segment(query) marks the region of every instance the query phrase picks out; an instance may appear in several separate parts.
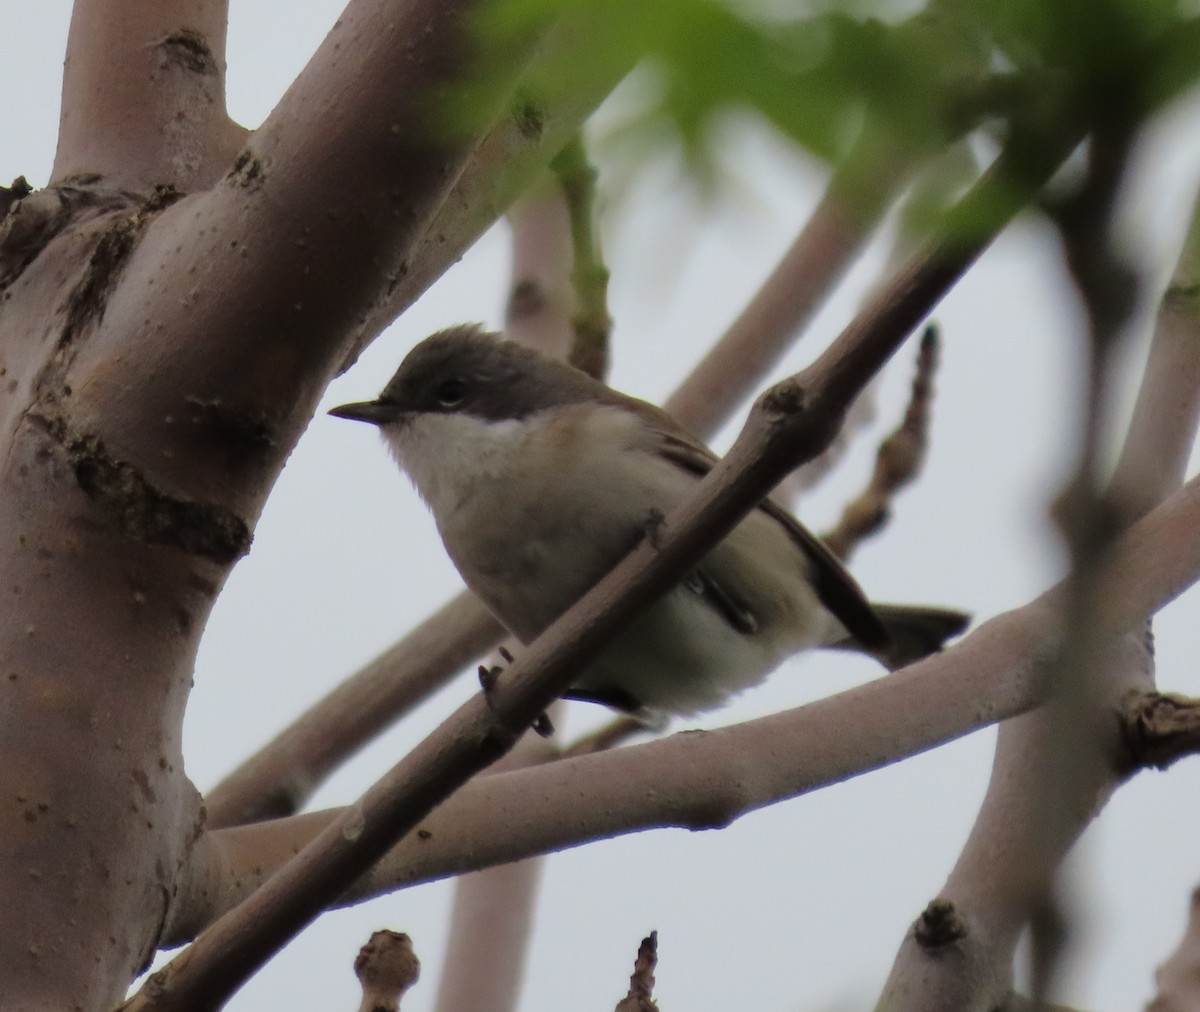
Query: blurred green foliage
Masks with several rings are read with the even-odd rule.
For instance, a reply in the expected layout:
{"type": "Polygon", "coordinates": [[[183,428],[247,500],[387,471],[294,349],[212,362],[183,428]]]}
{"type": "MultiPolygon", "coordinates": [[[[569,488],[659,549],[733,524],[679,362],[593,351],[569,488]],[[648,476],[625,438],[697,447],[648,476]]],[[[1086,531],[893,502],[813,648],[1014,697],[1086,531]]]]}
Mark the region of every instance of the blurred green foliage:
{"type": "MultiPolygon", "coordinates": [[[[489,49],[568,19],[584,27],[592,60],[607,67],[649,63],[651,87],[627,125],[630,132],[660,139],[666,133],[676,138],[689,159],[702,165],[712,157],[719,119],[733,110],[753,112],[800,146],[827,160],[839,159],[864,129],[876,132],[889,147],[919,157],[943,150],[953,139],[984,124],[1002,135],[1030,126],[1079,133],[1109,123],[1135,124],[1191,84],[1200,69],[1200,21],[1192,14],[1197,5],[1176,0],[932,0],[923,6],[878,0],[857,2],[756,0],[489,0],[479,22],[489,49]]],[[[574,51],[559,60],[552,51],[535,60],[522,91],[533,102],[552,99],[588,71],[574,51]]]]}

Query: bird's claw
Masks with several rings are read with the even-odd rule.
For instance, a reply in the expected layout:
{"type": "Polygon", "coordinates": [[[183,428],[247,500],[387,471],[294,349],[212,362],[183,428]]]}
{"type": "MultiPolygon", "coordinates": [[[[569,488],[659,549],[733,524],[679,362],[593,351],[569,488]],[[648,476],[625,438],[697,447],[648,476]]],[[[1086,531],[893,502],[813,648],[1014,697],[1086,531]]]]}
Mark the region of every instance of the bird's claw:
{"type": "Polygon", "coordinates": [[[490,695],[503,669],[500,665],[489,665],[481,664],[478,668],[478,676],[480,685],[490,704],[490,695]]]}
{"type": "Polygon", "coordinates": [[[643,525],[643,537],[653,547],[657,549],[660,544],[660,534],[666,525],[666,514],[658,508],[651,508],[648,513],[643,525]]]}
{"type": "MultiPolygon", "coordinates": [[[[487,705],[495,711],[492,699],[492,694],[499,677],[504,670],[502,666],[481,664],[478,668],[478,677],[487,705]]],[[[547,713],[543,713],[534,720],[531,727],[541,738],[549,738],[554,734],[555,728],[547,713]]],[[[497,649],[500,655],[506,663],[512,663],[514,659],[512,654],[502,646],[497,649]]]]}

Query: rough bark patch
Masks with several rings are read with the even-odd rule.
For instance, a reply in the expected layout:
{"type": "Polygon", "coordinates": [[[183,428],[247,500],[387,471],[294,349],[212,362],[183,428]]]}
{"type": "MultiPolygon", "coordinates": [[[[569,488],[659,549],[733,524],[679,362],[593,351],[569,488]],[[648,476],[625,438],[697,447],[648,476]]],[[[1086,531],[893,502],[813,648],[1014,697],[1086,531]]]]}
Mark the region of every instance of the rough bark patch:
{"type": "Polygon", "coordinates": [[[184,28],[167,36],[157,44],[168,62],[194,73],[205,75],[217,75],[219,70],[217,63],[204,36],[192,29],[184,28]]]}
{"type": "Polygon", "coordinates": [[[79,487],[116,521],[122,533],[144,544],[172,546],[228,566],[249,551],[252,535],[246,522],[232,512],[210,503],[197,502],[170,496],[153,486],[136,466],[112,457],[98,437],[73,433],[63,419],[37,415],[50,435],[65,451],[79,487]]]}

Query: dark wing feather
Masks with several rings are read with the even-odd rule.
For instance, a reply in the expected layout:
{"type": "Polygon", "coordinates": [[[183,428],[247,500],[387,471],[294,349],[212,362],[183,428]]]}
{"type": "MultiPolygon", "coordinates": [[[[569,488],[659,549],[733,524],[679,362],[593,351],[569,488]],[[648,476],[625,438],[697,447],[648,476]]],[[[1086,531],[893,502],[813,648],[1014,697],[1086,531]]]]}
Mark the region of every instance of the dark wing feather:
{"type": "Polygon", "coordinates": [[[743,635],[752,635],[758,631],[759,625],[757,618],[747,605],[738,599],[704,569],[699,567],[685,580],[685,585],[704,600],[716,613],[720,615],[733,631],[743,635]]]}
{"type": "MultiPolygon", "coordinates": [[[[857,643],[871,652],[886,651],[890,644],[889,633],[859,586],[842,564],[822,542],[780,505],[768,498],[763,500],[758,507],[780,524],[810,563],[812,580],[818,599],[842,624],[857,643]]],[[[679,466],[701,477],[708,474],[717,459],[710,450],[680,427],[668,415],[646,404],[648,420],[653,420],[661,436],[661,450],[664,456],[679,466]]]]}

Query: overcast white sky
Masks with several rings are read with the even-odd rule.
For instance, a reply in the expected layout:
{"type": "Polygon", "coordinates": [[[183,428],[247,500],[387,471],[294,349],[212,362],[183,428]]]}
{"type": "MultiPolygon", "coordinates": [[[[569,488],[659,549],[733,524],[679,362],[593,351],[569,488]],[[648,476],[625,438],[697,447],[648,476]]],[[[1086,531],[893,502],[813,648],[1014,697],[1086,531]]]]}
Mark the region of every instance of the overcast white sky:
{"type": "MultiPolygon", "coordinates": [[[[624,992],[639,938],[656,927],[660,941],[657,998],[664,1009],[756,1008],[768,1012],[870,1007],[908,924],[937,892],[971,825],[990,770],[994,732],[989,730],[908,762],[744,819],[720,832],[659,831],[556,855],[547,864],[522,1010],[609,1009],[624,992]]],[[[1078,395],[1080,319],[1047,232],[1027,220],[1011,228],[936,313],[946,339],[928,470],[918,487],[904,495],[886,537],[857,556],[855,573],[875,599],[958,605],[983,618],[1024,602],[1058,578],[1062,557],[1045,517],[1045,503],[1067,470],[1078,395]]],[[[248,558],[239,565],[213,616],[199,661],[184,737],[189,773],[202,789],[461,586],[422,507],[371,432],[319,414],[282,475],[248,558]]],[[[646,180],[607,231],[616,333],[613,385],[651,400],[661,400],[748,297],[800,227],[821,189],[819,168],[754,129],[729,134],[744,184],[711,207],[690,200],[667,172],[646,180]]],[[[1076,889],[1076,938],[1061,999],[1100,1012],[1134,1009],[1151,994],[1153,968],[1175,945],[1199,871],[1200,763],[1186,762],[1166,774],[1143,774],[1122,789],[1084,840],[1069,872],[1076,889]]],[[[431,1009],[451,889],[438,883],[322,918],[241,992],[228,1008],[353,1009],[359,1000],[350,962],[373,928],[408,931],[425,966],[425,978],[404,1002],[407,1012],[431,1009]]],[[[24,173],[35,186],[46,183],[53,154],[69,2],[4,0],[9,30],[0,34],[0,89],[8,98],[0,146],[0,181],[24,173]]],[[[230,111],[249,127],[263,119],[338,14],[335,0],[233,2],[229,53],[230,111]]],[[[499,326],[508,274],[506,235],[495,229],[331,389],[325,406],[374,396],[410,345],[430,331],[467,319],[499,326]]],[[[1134,248],[1174,250],[1200,169],[1200,121],[1194,105],[1164,118],[1145,151],[1127,216],[1134,248]]],[[[799,704],[880,674],[863,659],[814,654],[777,672],[766,684],[695,726],[716,726],[799,704]]],[[[319,792],[318,807],[348,802],[477,685],[468,676],[360,756],[319,792]]],[[[1196,694],[1200,637],[1194,593],[1174,604],[1157,623],[1160,688],[1196,694]]],[[[804,365],[847,319],[880,264],[877,248],[860,265],[783,367],[789,371],[804,365]]],[[[863,482],[875,444],[868,440],[798,512],[819,530],[863,482]]],[[[901,412],[912,368],[907,353],[893,364],[880,391],[880,417],[889,425],[901,412]]],[[[570,736],[597,718],[581,707],[565,723],[570,736]]],[[[1143,353],[1139,345],[1125,356],[1131,378],[1143,353]]]]}

